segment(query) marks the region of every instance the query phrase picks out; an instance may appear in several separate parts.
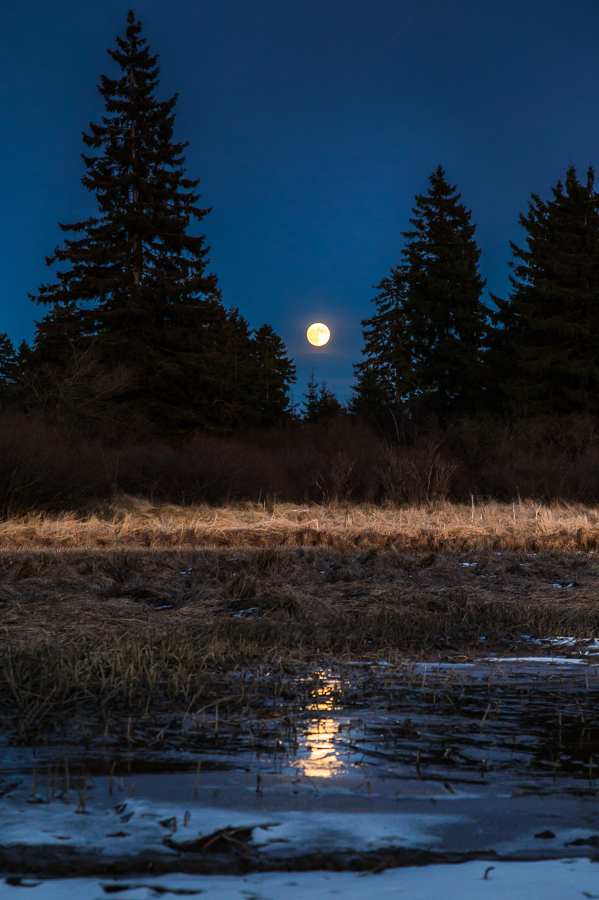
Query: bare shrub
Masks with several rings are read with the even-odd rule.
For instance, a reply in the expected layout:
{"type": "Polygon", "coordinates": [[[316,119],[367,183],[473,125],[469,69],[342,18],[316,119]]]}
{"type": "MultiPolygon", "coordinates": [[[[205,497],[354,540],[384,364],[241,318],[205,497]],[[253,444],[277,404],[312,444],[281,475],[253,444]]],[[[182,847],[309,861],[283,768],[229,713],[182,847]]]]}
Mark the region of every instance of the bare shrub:
{"type": "Polygon", "coordinates": [[[204,435],[199,435],[179,446],[156,441],[126,446],[118,452],[118,486],[124,492],[181,504],[197,503],[222,504],[247,499],[255,500],[286,493],[285,474],[273,453],[240,441],[227,440],[204,435]]]}
{"type": "Polygon", "coordinates": [[[134,415],[131,407],[119,402],[133,385],[134,379],[126,365],[107,366],[102,364],[93,342],[84,347],[72,341],[70,345],[71,357],[69,364],[65,366],[46,364],[24,372],[21,376],[18,392],[21,405],[26,411],[44,415],[64,432],[79,435],[100,436],[114,440],[126,430],[131,433],[134,415]]]}
{"type": "Polygon", "coordinates": [[[444,451],[442,438],[429,436],[420,439],[410,448],[398,446],[385,446],[381,448],[379,464],[377,470],[381,480],[384,500],[395,505],[432,503],[446,500],[451,492],[454,474],[458,468],[458,464],[444,451]]]}
{"type": "Polygon", "coordinates": [[[370,499],[380,493],[380,480],[376,471],[379,449],[379,440],[369,428],[362,423],[352,421],[346,417],[340,416],[330,422],[309,424],[282,436],[279,454],[294,488],[293,497],[314,502],[324,502],[334,506],[342,502],[370,499]]]}
{"type": "Polygon", "coordinates": [[[457,464],[444,452],[442,439],[434,437],[429,437],[413,448],[410,461],[411,479],[410,502],[436,502],[446,499],[450,491],[452,477],[457,468],[457,464]]]}
{"type": "Polygon", "coordinates": [[[399,506],[409,502],[409,492],[408,487],[410,468],[409,458],[405,448],[391,445],[385,445],[381,447],[380,461],[376,469],[381,481],[384,498],[388,503],[399,506]]]}
{"type": "Polygon", "coordinates": [[[41,510],[79,509],[91,500],[109,492],[110,487],[103,456],[98,446],[55,431],[43,419],[16,412],[4,412],[0,418],[0,516],[17,515],[33,509],[41,510]]]}
{"type": "MultiPolygon", "coordinates": [[[[245,502],[257,503],[274,519],[284,503],[322,504],[333,509],[344,504],[376,503],[403,507],[444,502],[470,503],[473,497],[506,502],[530,498],[542,503],[565,502],[591,505],[599,501],[599,434],[593,419],[581,417],[512,422],[481,418],[455,420],[443,431],[431,428],[412,436],[404,443],[386,441],[365,424],[342,415],[326,423],[304,423],[274,430],[249,432],[232,439],[198,433],[187,441],[132,440],[122,443],[89,438],[48,413],[0,412],[0,513],[4,515],[30,511],[73,511],[112,514],[107,498],[126,495],[145,500],[149,510],[156,504],[185,506],[205,504],[218,507],[245,502]]],[[[137,507],[131,514],[142,515],[137,507]]]]}

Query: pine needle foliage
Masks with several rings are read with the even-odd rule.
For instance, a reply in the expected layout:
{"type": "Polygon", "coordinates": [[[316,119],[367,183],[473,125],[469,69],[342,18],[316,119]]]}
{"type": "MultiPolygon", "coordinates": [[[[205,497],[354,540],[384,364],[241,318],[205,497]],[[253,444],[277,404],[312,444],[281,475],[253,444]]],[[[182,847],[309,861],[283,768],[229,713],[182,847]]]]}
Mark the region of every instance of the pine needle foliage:
{"type": "Polygon", "coordinates": [[[307,392],[304,396],[303,413],[303,418],[305,422],[313,423],[329,421],[342,413],[343,408],[332,389],[328,388],[326,380],[323,380],[319,385],[315,379],[313,368],[307,386],[307,392]]]}
{"type": "Polygon", "coordinates": [[[417,195],[414,217],[409,220],[414,229],[401,233],[405,239],[401,262],[375,287],[379,292],[374,298],[376,312],[371,318],[362,320],[366,359],[355,367],[357,379],[352,406],[355,412],[369,412],[387,429],[391,421],[396,430],[399,419],[435,418],[444,421],[453,416],[475,412],[483,405],[485,382],[484,351],[488,335],[487,308],[480,298],[485,284],[478,271],[480,251],[474,239],[475,225],[471,223],[471,212],[460,202],[461,196],[446,180],[444,171],[440,165],[431,175],[429,193],[417,195]]]}
{"type": "Polygon", "coordinates": [[[374,419],[385,431],[397,426],[398,416],[405,412],[415,385],[414,360],[414,349],[410,341],[409,323],[405,312],[406,296],[406,272],[404,266],[399,265],[391,269],[390,275],[373,287],[380,292],[373,298],[377,310],[371,318],[362,320],[364,343],[363,353],[366,359],[354,366],[356,382],[350,406],[352,412],[374,419]]]}
{"type": "Polygon", "coordinates": [[[7,333],[0,333],[0,403],[5,404],[10,396],[18,379],[20,366],[18,356],[15,350],[12,342],[7,333]]]}
{"type": "Polygon", "coordinates": [[[430,177],[428,195],[417,195],[414,217],[410,219],[413,230],[402,233],[407,242],[402,254],[406,277],[406,297],[404,311],[409,323],[410,342],[413,356],[414,391],[412,406],[442,418],[476,411],[482,403],[484,386],[484,368],[483,355],[488,333],[487,317],[488,311],[481,298],[486,281],[479,275],[478,266],[481,254],[474,237],[476,226],[471,223],[471,213],[461,201],[461,195],[446,181],[444,169],[439,165],[430,177]]]}
{"type": "Polygon", "coordinates": [[[253,333],[253,350],[256,370],[253,381],[253,393],[255,397],[257,419],[259,423],[267,427],[278,424],[290,418],[290,387],[296,380],[296,367],[287,357],[285,344],[269,324],[264,324],[253,333]]]}
{"type": "Polygon", "coordinates": [[[38,327],[35,348],[37,363],[59,363],[72,355],[72,345],[93,341],[101,360],[109,366],[127,361],[135,382],[126,399],[160,430],[169,432],[212,424],[210,413],[217,400],[210,387],[214,373],[210,350],[221,341],[222,327],[227,321],[215,275],[206,272],[208,262],[204,236],[189,234],[190,225],[200,222],[210,210],[198,206],[197,180],[186,178],[183,152],[187,144],[173,141],[176,96],[160,102],[155,96],[160,68],[141,34],[141,24],[129,10],[125,38],[116,37],[117,49],[107,51],[122,72],[119,78],[102,77],[99,87],[107,111],[100,125],[90,123],[90,132],[83,135],[84,144],[97,155],[82,155],[86,170],[81,183],[96,196],[99,213],[80,223],[59,225],[65,233],[82,236],[67,239],[46,262],[67,264],[55,283],[41,286],[37,300],[51,308],[38,327]]]}
{"type": "Polygon", "coordinates": [[[570,165],[564,183],[558,181],[548,201],[533,193],[527,215],[520,215],[520,223],[527,232],[525,249],[511,243],[513,255],[511,284],[513,288],[508,301],[493,297],[498,309],[492,316],[496,326],[492,348],[492,360],[502,386],[504,407],[522,416],[563,415],[573,413],[599,414],[599,196],[595,190],[593,168],[587,171],[586,183],[579,182],[575,167],[570,165]]]}

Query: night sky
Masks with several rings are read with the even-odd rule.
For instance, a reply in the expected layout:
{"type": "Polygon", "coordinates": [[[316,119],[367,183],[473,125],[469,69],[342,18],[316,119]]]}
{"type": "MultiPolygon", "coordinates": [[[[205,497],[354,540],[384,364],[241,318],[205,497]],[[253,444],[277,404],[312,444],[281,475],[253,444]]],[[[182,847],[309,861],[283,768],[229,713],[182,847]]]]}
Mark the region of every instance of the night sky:
{"type": "MultiPolygon", "coordinates": [[[[299,370],[295,399],[301,399],[311,369],[344,399],[349,398],[353,364],[361,359],[361,319],[373,314],[372,289],[398,261],[415,194],[428,190],[428,177],[440,162],[473,215],[487,290],[507,296],[511,240],[523,243],[517,215],[526,211],[531,191],[546,197],[572,161],[582,175],[590,164],[599,164],[599,2],[587,0],[301,0],[136,0],[132,7],[162,68],[158,100],[179,92],[175,140],[188,140],[187,173],[200,179],[201,205],[214,207],[201,226],[211,248],[209,269],[218,275],[225,305],[238,307],[254,328],[268,321],[282,337],[299,370]],[[304,334],[312,321],[328,323],[333,335],[326,348],[310,348],[304,334]]],[[[63,238],[57,223],[81,221],[96,212],[95,198],[82,187],[81,133],[105,111],[97,86],[101,73],[116,78],[121,72],[105,51],[125,32],[128,3],[115,0],[20,0],[2,4],[0,15],[0,93],[3,113],[0,158],[2,210],[0,332],[6,331],[16,344],[34,336],[34,320],[44,313],[26,296],[54,278],[44,259],[63,238]]]]}

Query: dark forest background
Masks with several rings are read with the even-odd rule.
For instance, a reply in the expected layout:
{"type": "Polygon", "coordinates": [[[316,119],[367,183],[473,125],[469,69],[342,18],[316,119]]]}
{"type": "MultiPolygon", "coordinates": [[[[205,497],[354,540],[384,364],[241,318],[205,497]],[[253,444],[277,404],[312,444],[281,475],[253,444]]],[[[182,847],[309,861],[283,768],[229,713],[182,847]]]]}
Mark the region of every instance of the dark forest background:
{"type": "Polygon", "coordinates": [[[209,264],[205,237],[190,233],[211,211],[198,206],[197,181],[186,177],[183,144],[173,141],[176,97],[161,102],[155,97],[159,68],[131,11],[125,35],[109,53],[121,72],[118,78],[101,77],[106,115],[84,135],[84,186],[95,195],[99,213],[83,222],[60,225],[66,239],[46,261],[59,267],[55,282],[41,286],[35,298],[42,308],[33,344],[17,347],[0,331],[0,512],[5,515],[32,509],[87,509],[119,490],[177,503],[226,503],[234,500],[416,503],[488,497],[509,500],[518,495],[594,503],[599,501],[599,206],[592,168],[581,181],[573,165],[545,200],[535,195],[520,220],[526,232],[526,247],[512,246],[511,295],[486,306],[472,216],[440,166],[430,175],[428,193],[417,196],[410,231],[403,233],[401,260],[375,287],[373,315],[363,321],[364,357],[355,367],[355,389],[346,409],[324,383],[311,378],[299,402],[294,401],[295,368],[281,339],[267,322],[253,329],[237,308],[227,308],[209,264]]]}

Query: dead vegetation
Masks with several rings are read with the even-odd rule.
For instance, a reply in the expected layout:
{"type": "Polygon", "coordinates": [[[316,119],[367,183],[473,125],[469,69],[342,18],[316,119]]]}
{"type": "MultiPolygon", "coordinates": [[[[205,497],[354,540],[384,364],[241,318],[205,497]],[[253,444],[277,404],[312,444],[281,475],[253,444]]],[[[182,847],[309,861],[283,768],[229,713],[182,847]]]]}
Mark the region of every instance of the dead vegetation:
{"type": "MultiPolygon", "coordinates": [[[[55,415],[0,409],[0,516],[9,517],[42,511],[53,514],[75,511],[82,516],[106,506],[108,497],[125,494],[150,498],[152,504],[223,508],[245,501],[258,504],[270,513],[279,502],[301,507],[323,504],[329,507],[365,504],[422,509],[452,501],[469,506],[472,498],[492,498],[509,505],[523,497],[531,501],[595,505],[599,502],[599,434],[593,417],[570,416],[520,421],[497,420],[486,417],[453,420],[442,428],[433,422],[412,424],[386,435],[376,426],[343,414],[325,423],[297,423],[272,431],[248,431],[228,437],[202,433],[171,441],[130,436],[125,442],[88,436],[80,416],[69,426],[55,415]]],[[[79,399],[65,397],[66,409],[79,399]]]]}
{"type": "Polygon", "coordinates": [[[437,552],[483,550],[530,552],[570,552],[596,550],[599,546],[599,508],[575,504],[557,503],[545,505],[528,500],[504,504],[492,501],[478,502],[473,497],[468,505],[446,502],[411,507],[381,506],[362,504],[297,505],[278,503],[272,498],[261,503],[244,502],[222,507],[153,504],[146,499],[121,495],[96,507],[90,514],[64,513],[56,515],[33,513],[0,522],[0,549],[103,548],[164,548],[321,547],[344,551],[372,548],[405,552],[437,552]]]}
{"type": "Polygon", "coordinates": [[[0,692],[4,722],[16,721],[24,734],[76,716],[136,716],[159,709],[181,714],[233,702],[244,708],[260,678],[247,685],[243,672],[262,668],[283,675],[335,661],[384,659],[397,665],[403,658],[433,658],[522,649],[522,634],[537,639],[559,634],[591,639],[599,634],[598,561],[592,553],[529,554],[519,551],[409,552],[392,547],[381,550],[370,540],[358,551],[325,546],[166,549],[3,551],[0,557],[0,692]]]}
{"type": "Polygon", "coordinates": [[[522,634],[537,639],[563,634],[582,639],[599,636],[599,558],[593,553],[599,539],[598,510],[581,506],[489,503],[464,506],[446,503],[407,509],[366,506],[297,506],[248,502],[224,508],[161,506],[123,495],[89,516],[36,514],[0,523],[0,715],[23,735],[82,716],[103,718],[146,715],[149,710],[169,710],[178,715],[233,702],[242,710],[262,681],[258,676],[246,684],[244,672],[269,670],[281,685],[298,674],[345,660],[384,660],[396,665],[406,658],[447,658],[523,649],[522,634]]]}

